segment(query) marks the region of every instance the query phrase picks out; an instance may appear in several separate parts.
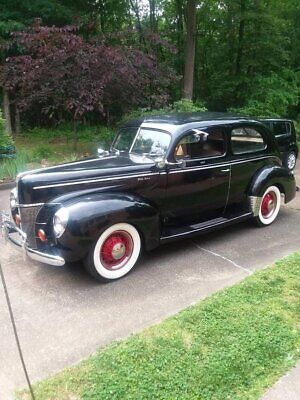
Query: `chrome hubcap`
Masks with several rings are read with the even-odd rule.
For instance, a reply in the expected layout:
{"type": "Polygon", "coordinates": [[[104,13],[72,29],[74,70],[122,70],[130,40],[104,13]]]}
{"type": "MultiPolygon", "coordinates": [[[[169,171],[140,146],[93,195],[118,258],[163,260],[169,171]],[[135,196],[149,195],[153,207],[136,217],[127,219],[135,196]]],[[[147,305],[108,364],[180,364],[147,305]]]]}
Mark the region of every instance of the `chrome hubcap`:
{"type": "Polygon", "coordinates": [[[287,164],[289,169],[293,169],[295,167],[296,159],[295,155],[292,153],[291,153],[288,158],[287,164]]]}
{"type": "Polygon", "coordinates": [[[114,245],[112,251],[112,256],[115,260],[119,260],[120,259],[125,255],[126,249],[125,245],[122,243],[118,243],[114,245]]]}

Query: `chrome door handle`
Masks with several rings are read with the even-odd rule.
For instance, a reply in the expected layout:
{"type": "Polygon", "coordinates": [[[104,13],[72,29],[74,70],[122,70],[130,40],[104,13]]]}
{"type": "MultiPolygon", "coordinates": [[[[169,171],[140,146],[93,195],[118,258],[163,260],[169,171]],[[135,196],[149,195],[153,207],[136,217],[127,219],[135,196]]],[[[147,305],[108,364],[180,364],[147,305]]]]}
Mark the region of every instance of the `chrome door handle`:
{"type": "Polygon", "coordinates": [[[220,172],[225,173],[225,172],[229,172],[230,170],[230,168],[226,168],[228,169],[221,169],[220,172]]]}

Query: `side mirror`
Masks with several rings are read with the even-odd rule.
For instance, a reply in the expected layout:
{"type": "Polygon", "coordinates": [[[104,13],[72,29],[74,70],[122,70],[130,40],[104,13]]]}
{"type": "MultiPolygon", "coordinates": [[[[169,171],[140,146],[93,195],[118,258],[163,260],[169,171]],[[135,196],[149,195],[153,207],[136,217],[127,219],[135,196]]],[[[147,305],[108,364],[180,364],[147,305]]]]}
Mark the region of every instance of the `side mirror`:
{"type": "Polygon", "coordinates": [[[166,163],[166,159],[162,157],[159,157],[155,159],[155,164],[158,169],[163,169],[165,167],[166,163]]]}
{"type": "Polygon", "coordinates": [[[180,160],[178,160],[177,163],[181,168],[185,168],[186,166],[186,160],[182,159],[180,160]]]}
{"type": "Polygon", "coordinates": [[[99,148],[97,149],[98,157],[102,158],[109,155],[109,151],[107,151],[101,148],[99,148]]]}

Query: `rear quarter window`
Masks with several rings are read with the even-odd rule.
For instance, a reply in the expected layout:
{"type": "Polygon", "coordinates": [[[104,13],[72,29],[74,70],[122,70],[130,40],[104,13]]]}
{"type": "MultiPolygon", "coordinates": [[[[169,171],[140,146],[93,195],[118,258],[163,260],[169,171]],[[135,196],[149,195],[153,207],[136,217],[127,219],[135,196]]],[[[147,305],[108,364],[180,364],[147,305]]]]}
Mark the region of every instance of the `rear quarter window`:
{"type": "Polygon", "coordinates": [[[233,154],[237,155],[240,154],[244,154],[262,151],[267,147],[263,137],[260,132],[255,129],[251,127],[240,127],[232,130],[231,133],[231,147],[233,154]]]}
{"type": "Polygon", "coordinates": [[[291,132],[291,125],[289,122],[285,122],[281,121],[283,122],[273,122],[273,131],[275,135],[275,136],[286,135],[290,134],[291,132]]]}

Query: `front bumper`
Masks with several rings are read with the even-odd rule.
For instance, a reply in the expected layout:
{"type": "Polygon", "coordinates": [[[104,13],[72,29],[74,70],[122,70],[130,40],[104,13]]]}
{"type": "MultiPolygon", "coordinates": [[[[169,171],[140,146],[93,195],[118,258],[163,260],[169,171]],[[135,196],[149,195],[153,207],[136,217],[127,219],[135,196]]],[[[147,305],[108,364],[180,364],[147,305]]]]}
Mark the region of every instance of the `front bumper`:
{"type": "Polygon", "coordinates": [[[28,247],[26,240],[26,233],[16,226],[11,219],[10,215],[4,212],[0,212],[0,230],[6,241],[8,241],[14,245],[22,249],[24,255],[36,261],[47,264],[57,266],[62,266],[65,264],[65,260],[61,256],[53,254],[42,252],[28,247]],[[17,234],[17,239],[12,235],[17,234]]]}

